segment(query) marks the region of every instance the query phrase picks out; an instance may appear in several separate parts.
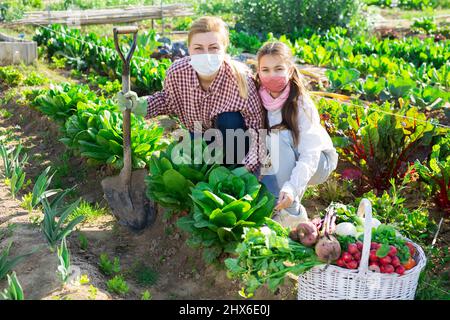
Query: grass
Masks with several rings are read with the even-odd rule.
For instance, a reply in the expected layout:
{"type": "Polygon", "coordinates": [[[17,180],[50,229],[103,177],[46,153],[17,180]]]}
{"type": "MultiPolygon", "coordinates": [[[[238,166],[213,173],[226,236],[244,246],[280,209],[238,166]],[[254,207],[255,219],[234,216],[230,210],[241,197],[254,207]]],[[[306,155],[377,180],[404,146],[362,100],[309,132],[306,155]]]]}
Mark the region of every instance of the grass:
{"type": "Polygon", "coordinates": [[[138,265],[134,271],[134,276],[138,284],[139,284],[146,287],[149,286],[155,285],[157,283],[159,276],[158,272],[154,269],[142,263],[138,265]]]}
{"type": "Polygon", "coordinates": [[[98,203],[96,203],[92,205],[88,202],[84,200],[82,200],[77,208],[72,212],[70,216],[70,220],[71,220],[79,216],[85,216],[85,221],[91,221],[108,214],[108,209],[104,207],[100,207],[98,203]]]}
{"type": "Polygon", "coordinates": [[[402,19],[411,20],[422,17],[425,15],[437,16],[450,14],[450,9],[443,9],[411,10],[404,10],[397,8],[370,8],[374,11],[380,13],[384,17],[388,19],[402,19]]]}
{"type": "Polygon", "coordinates": [[[450,300],[450,279],[448,271],[445,273],[446,266],[450,261],[450,256],[448,247],[440,248],[437,247],[433,248],[423,248],[428,259],[427,264],[423,272],[421,273],[415,299],[418,300],[450,300]]]}
{"type": "Polygon", "coordinates": [[[110,260],[107,254],[101,254],[99,260],[99,267],[102,273],[109,276],[114,274],[118,274],[121,270],[119,257],[115,257],[113,261],[110,260]]]}
{"type": "Polygon", "coordinates": [[[152,299],[152,295],[147,289],[146,291],[142,293],[141,301],[142,300],[150,300],[152,299]]]}
{"type": "Polygon", "coordinates": [[[17,224],[15,223],[8,223],[7,227],[5,228],[0,229],[0,240],[4,239],[2,238],[7,238],[11,237],[14,231],[17,227],[17,224]]]}
{"type": "Polygon", "coordinates": [[[125,295],[129,292],[129,288],[128,285],[122,275],[116,275],[116,276],[108,281],[107,282],[107,288],[109,292],[118,294],[119,295],[125,295]]]}
{"type": "Polygon", "coordinates": [[[12,113],[11,113],[7,110],[2,108],[1,110],[0,108],[0,117],[4,118],[5,119],[10,119],[8,118],[12,117],[12,113]]]}
{"type": "Polygon", "coordinates": [[[22,197],[22,201],[20,205],[21,207],[29,212],[32,212],[33,209],[32,204],[33,194],[30,192],[29,192],[22,197]]]}

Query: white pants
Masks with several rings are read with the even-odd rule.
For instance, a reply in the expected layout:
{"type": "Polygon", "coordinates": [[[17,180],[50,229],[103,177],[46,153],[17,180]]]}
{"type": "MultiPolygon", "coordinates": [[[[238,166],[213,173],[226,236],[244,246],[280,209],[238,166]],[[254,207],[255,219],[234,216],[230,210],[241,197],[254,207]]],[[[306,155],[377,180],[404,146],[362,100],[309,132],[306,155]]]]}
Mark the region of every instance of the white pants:
{"type": "MultiPolygon", "coordinates": [[[[272,139],[279,137],[279,150],[270,150],[270,143],[266,144],[271,155],[274,152],[278,152],[278,156],[271,156],[272,167],[278,170],[273,170],[266,175],[264,175],[261,181],[275,197],[279,196],[280,190],[286,181],[289,181],[293,170],[299,157],[299,154],[296,147],[293,146],[293,140],[290,131],[286,130],[282,130],[277,133],[272,133],[272,139]]],[[[333,170],[330,164],[329,158],[325,152],[321,152],[319,163],[317,170],[308,183],[308,185],[315,185],[320,184],[326,181],[333,170]]],[[[302,190],[297,190],[298,196],[296,196],[293,203],[290,207],[285,209],[290,215],[302,216],[307,219],[307,212],[301,204],[301,200],[306,190],[306,187],[302,190]]]]}

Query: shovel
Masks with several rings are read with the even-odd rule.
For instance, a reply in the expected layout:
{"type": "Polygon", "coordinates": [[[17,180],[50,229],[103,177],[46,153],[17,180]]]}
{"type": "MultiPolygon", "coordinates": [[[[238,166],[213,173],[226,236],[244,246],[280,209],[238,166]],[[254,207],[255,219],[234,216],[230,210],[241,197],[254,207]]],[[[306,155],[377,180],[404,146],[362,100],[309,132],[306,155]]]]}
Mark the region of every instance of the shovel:
{"type": "MultiPolygon", "coordinates": [[[[156,206],[147,199],[145,192],[146,187],[143,179],[147,176],[147,170],[143,169],[132,171],[131,144],[131,129],[130,125],[131,109],[126,109],[123,113],[123,151],[124,165],[119,175],[105,178],[101,182],[105,198],[113,214],[118,220],[120,224],[125,226],[134,232],[138,232],[153,224],[156,218],[156,206]]],[[[115,47],[123,61],[122,76],[122,93],[130,92],[130,64],[131,58],[136,47],[136,43],[138,28],[134,26],[126,26],[113,28],[115,47]],[[126,57],[123,54],[119,46],[118,37],[121,34],[133,34],[134,36],[131,47],[126,57]]]]}

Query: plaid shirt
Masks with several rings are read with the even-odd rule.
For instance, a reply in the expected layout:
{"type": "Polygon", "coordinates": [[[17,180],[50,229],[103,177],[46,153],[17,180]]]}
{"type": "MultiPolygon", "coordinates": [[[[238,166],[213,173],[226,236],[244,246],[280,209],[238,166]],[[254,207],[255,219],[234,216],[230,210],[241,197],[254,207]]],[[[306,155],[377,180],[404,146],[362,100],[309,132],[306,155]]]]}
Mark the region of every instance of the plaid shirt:
{"type": "MultiPolygon", "coordinates": [[[[263,110],[255,84],[250,74],[248,74],[248,99],[240,98],[237,82],[229,63],[225,60],[216,77],[210,86],[206,91],[202,89],[196,73],[190,64],[190,56],[174,61],[167,71],[163,90],[147,97],[148,107],[147,118],[162,115],[167,115],[171,114],[177,116],[188,130],[194,131],[194,122],[202,122],[202,132],[214,126],[217,115],[223,112],[239,111],[243,116],[246,126],[257,131],[263,127],[263,110]]],[[[259,140],[258,135],[252,135],[250,149],[243,161],[247,168],[253,172],[257,170],[260,163],[258,155],[259,149],[259,140]]]]}

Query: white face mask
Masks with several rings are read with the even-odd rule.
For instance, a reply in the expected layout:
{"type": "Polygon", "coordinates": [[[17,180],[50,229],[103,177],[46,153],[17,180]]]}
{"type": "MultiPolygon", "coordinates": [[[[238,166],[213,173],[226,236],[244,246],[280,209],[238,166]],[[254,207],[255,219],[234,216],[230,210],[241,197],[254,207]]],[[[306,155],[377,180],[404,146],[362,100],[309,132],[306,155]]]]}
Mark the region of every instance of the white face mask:
{"type": "Polygon", "coordinates": [[[190,63],[194,69],[199,75],[204,76],[210,76],[219,70],[221,66],[224,59],[224,54],[196,54],[190,56],[191,60],[190,63]]]}

